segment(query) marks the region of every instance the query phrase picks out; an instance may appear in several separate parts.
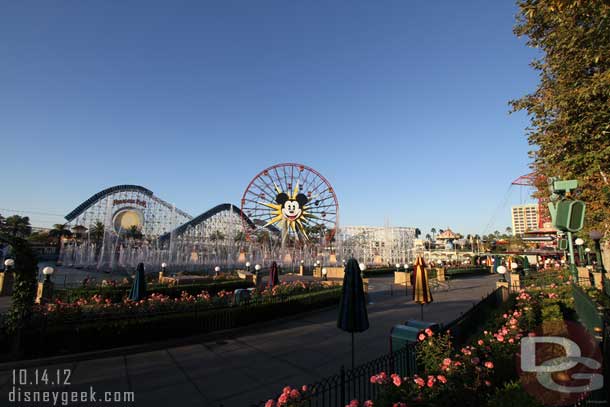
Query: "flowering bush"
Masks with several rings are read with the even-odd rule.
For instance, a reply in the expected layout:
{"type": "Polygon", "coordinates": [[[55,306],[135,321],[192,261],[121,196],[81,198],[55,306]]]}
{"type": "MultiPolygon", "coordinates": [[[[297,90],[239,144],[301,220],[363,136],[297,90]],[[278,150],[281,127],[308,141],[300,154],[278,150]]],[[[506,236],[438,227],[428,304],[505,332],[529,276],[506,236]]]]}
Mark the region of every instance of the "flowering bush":
{"type": "MultiPolygon", "coordinates": [[[[72,302],[65,302],[58,299],[51,303],[34,306],[34,318],[44,316],[48,322],[58,322],[73,319],[89,319],[130,314],[137,315],[158,312],[186,312],[215,307],[238,306],[238,302],[234,301],[234,291],[221,290],[215,295],[209,294],[205,289],[196,294],[190,294],[185,291],[181,291],[179,296],[174,298],[160,293],[152,293],[145,299],[138,301],[134,301],[124,298],[120,301],[113,301],[99,293],[95,294],[88,298],[82,297],[72,302]]],[[[292,296],[322,290],[326,288],[318,283],[295,281],[281,284],[270,289],[266,289],[259,292],[252,290],[251,300],[264,303],[272,298],[292,296]]]]}
{"type": "MultiPolygon", "coordinates": [[[[420,374],[407,377],[392,373],[381,372],[370,377],[370,381],[373,385],[382,387],[376,400],[359,401],[353,399],[346,407],[462,406],[499,405],[504,398],[511,397],[501,405],[509,405],[516,400],[524,406],[537,406],[537,402],[526,394],[516,380],[515,356],[519,350],[520,339],[526,335],[536,335],[531,331],[543,321],[562,319],[568,317],[573,304],[570,292],[570,285],[568,281],[560,285],[552,285],[546,288],[530,287],[526,290],[521,290],[515,297],[509,310],[497,315],[485,329],[467,345],[455,350],[449,332],[437,334],[428,329],[420,333],[416,357],[420,374]]],[[[277,401],[269,400],[266,407],[285,406],[302,406],[305,394],[301,394],[299,400],[285,396],[277,401]]]]}

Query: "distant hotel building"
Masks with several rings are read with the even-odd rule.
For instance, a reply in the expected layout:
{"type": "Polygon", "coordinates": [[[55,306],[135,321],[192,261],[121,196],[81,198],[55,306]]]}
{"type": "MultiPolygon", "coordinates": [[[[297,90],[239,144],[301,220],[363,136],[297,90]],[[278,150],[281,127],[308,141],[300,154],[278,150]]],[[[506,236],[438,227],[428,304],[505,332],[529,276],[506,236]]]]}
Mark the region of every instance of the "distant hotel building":
{"type": "Polygon", "coordinates": [[[527,204],[523,205],[514,206],[511,208],[512,220],[512,227],[513,235],[521,235],[528,231],[537,230],[539,227],[539,219],[538,204],[527,204]]]}

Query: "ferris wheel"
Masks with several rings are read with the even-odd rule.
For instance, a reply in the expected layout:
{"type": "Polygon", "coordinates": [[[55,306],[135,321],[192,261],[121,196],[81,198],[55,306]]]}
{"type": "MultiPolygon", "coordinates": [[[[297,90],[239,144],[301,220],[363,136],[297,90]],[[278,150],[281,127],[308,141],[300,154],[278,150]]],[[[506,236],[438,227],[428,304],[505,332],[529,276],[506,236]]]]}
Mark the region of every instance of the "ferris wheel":
{"type": "Polygon", "coordinates": [[[272,166],[262,171],[251,180],[242,197],[241,204],[242,217],[245,233],[250,241],[252,230],[248,225],[246,217],[256,225],[257,229],[266,228],[279,234],[283,245],[288,241],[300,242],[302,244],[314,244],[327,242],[331,240],[336,232],[338,221],[339,208],[338,201],[333,188],[325,178],[315,170],[302,164],[285,163],[272,166]]]}

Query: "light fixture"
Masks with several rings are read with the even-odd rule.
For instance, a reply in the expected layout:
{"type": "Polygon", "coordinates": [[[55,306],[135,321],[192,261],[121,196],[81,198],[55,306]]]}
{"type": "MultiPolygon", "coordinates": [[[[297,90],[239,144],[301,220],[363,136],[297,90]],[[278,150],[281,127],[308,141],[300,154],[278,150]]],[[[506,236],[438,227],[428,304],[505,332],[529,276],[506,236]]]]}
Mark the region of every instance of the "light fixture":
{"type": "Polygon", "coordinates": [[[516,262],[512,262],[511,265],[511,270],[516,270],[518,268],[518,264],[516,262]]]}
{"type": "Polygon", "coordinates": [[[165,269],[167,267],[167,263],[163,262],[161,265],[162,269],[165,269]]]}
{"type": "Polygon", "coordinates": [[[604,236],[603,235],[601,232],[597,231],[591,231],[589,234],[589,236],[592,240],[597,241],[602,240],[600,239],[604,236]]]}
{"type": "Polygon", "coordinates": [[[501,265],[497,267],[497,273],[502,274],[500,275],[504,275],[507,271],[506,267],[501,265]]]}
{"type": "Polygon", "coordinates": [[[407,270],[408,270],[409,266],[406,262],[403,266],[404,269],[407,270]]]}
{"type": "Polygon", "coordinates": [[[591,249],[587,247],[588,248],[586,248],[583,250],[587,253],[590,253],[591,251],[591,249]]]}
{"type": "Polygon", "coordinates": [[[245,265],[245,266],[249,268],[251,265],[251,263],[250,262],[246,262],[245,265]]]}
{"type": "Polygon", "coordinates": [[[256,264],[255,266],[255,270],[257,271],[261,270],[261,266],[260,264],[256,264]]]}
{"type": "Polygon", "coordinates": [[[13,267],[15,263],[13,259],[6,259],[4,262],[4,266],[7,268],[9,268],[13,267]]]}
{"type": "Polygon", "coordinates": [[[47,266],[48,267],[44,267],[42,271],[45,276],[49,276],[53,274],[55,270],[54,269],[53,267],[47,266]]]}
{"type": "Polygon", "coordinates": [[[578,246],[582,246],[585,243],[583,239],[581,238],[577,238],[574,243],[578,246]]]}
{"type": "Polygon", "coordinates": [[[214,270],[217,275],[220,271],[222,269],[218,266],[217,265],[214,269],[214,270]]]}
{"type": "Polygon", "coordinates": [[[366,269],[366,265],[365,263],[361,263],[360,262],[359,267],[361,271],[365,271],[366,269]]]}

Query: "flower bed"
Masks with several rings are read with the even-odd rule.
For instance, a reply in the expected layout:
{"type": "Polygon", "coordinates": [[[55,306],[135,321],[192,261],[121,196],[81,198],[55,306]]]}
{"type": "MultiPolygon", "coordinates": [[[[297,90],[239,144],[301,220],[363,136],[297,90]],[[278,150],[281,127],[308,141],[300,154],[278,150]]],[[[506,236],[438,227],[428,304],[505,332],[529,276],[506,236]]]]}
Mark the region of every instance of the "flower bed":
{"type": "MultiPolygon", "coordinates": [[[[147,285],[147,291],[165,295],[173,298],[177,298],[181,296],[183,291],[191,295],[197,295],[202,291],[206,291],[212,295],[222,291],[230,291],[241,288],[249,288],[255,286],[252,282],[238,279],[226,280],[215,280],[211,278],[209,281],[193,284],[175,286],[171,286],[155,283],[147,285]]],[[[101,287],[87,287],[64,289],[56,289],[53,296],[63,302],[71,303],[84,298],[88,299],[96,295],[100,295],[103,300],[110,299],[111,302],[121,302],[129,293],[132,285],[119,283],[101,287]]]]}
{"type": "MultiPolygon", "coordinates": [[[[450,332],[435,334],[428,329],[420,335],[417,350],[417,365],[419,374],[407,377],[388,372],[380,372],[369,379],[371,383],[381,388],[375,400],[358,401],[353,399],[346,407],[457,406],[539,406],[538,402],[526,393],[518,380],[515,356],[518,352],[520,338],[526,335],[535,335],[532,330],[543,321],[561,321],[576,317],[569,282],[561,285],[552,285],[543,289],[532,287],[520,291],[514,299],[510,310],[490,319],[482,331],[465,346],[455,349],[450,332]]],[[[298,407],[307,405],[308,390],[285,388],[280,398],[267,401],[266,407],[298,407]]]]}
{"type": "MultiPolygon", "coordinates": [[[[222,290],[213,294],[205,290],[201,290],[201,286],[189,287],[191,292],[187,290],[181,290],[178,296],[172,296],[159,292],[152,293],[145,299],[135,302],[125,297],[118,301],[113,301],[111,296],[106,298],[100,293],[95,294],[88,298],[83,297],[71,302],[64,302],[59,299],[44,305],[35,305],[32,324],[43,324],[79,323],[94,320],[134,316],[149,315],[153,313],[165,313],[194,312],[212,308],[219,308],[240,305],[252,305],[260,303],[276,302],[299,294],[310,293],[330,289],[317,282],[292,281],[279,284],[270,289],[252,290],[247,300],[237,301],[234,297],[234,291],[222,290]],[[200,288],[199,292],[193,293],[194,288],[200,288]]],[[[184,287],[172,287],[173,291],[184,287]]],[[[175,295],[175,291],[170,292],[175,295]]]]}
{"type": "MultiPolygon", "coordinates": [[[[178,299],[173,299],[154,293],[145,300],[139,302],[123,301],[119,303],[106,302],[97,298],[83,302],[67,304],[51,304],[44,307],[38,307],[31,323],[23,334],[23,346],[27,357],[35,357],[86,351],[148,342],[234,328],[282,317],[338,303],[342,287],[326,287],[316,284],[302,284],[295,282],[282,284],[274,290],[264,290],[255,294],[251,300],[241,303],[234,301],[232,293],[222,292],[213,297],[204,292],[194,297],[186,293],[178,299]]],[[[0,335],[0,349],[8,349],[6,335],[0,335]]]]}

